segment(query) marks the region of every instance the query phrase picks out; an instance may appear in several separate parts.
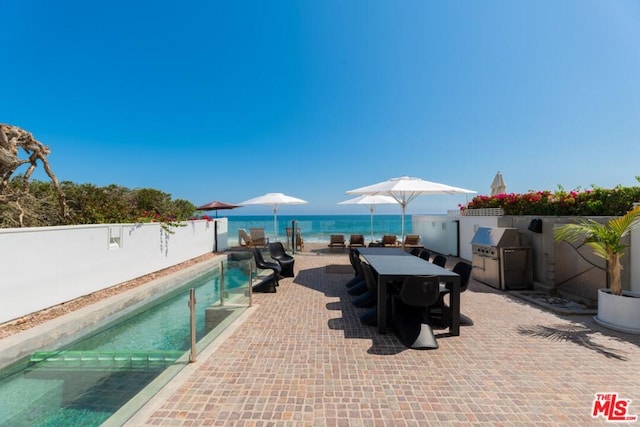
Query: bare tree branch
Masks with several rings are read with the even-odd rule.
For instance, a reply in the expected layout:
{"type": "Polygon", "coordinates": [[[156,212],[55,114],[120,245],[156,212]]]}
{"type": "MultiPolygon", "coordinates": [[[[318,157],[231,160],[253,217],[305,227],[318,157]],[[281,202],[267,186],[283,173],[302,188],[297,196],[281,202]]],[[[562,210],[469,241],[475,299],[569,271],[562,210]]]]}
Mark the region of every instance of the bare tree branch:
{"type": "Polygon", "coordinates": [[[32,134],[16,126],[5,124],[0,124],[0,203],[14,203],[20,212],[19,219],[20,226],[24,226],[23,221],[25,212],[18,202],[29,193],[29,180],[37,165],[37,161],[40,160],[55,189],[61,214],[64,218],[68,215],[65,196],[56,177],[51,168],[47,157],[50,153],[50,149],[35,139],[32,134]],[[19,167],[26,164],[30,164],[24,176],[21,190],[13,188],[9,185],[11,178],[19,167]],[[20,159],[19,154],[19,148],[23,150],[27,157],[20,159]]]}

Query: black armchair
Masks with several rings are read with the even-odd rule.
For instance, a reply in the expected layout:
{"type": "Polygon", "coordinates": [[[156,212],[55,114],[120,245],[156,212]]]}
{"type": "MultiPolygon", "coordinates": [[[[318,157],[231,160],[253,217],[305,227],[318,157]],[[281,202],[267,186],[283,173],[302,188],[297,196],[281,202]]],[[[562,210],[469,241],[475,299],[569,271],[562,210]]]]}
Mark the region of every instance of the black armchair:
{"type": "Polygon", "coordinates": [[[394,331],[402,343],[411,349],[434,349],[439,347],[429,321],[427,309],[438,301],[440,285],[438,276],[410,276],[405,279],[399,294],[393,298],[392,311],[394,331]]]}
{"type": "Polygon", "coordinates": [[[257,292],[276,292],[276,288],[279,284],[279,280],[281,269],[280,265],[276,262],[266,262],[263,257],[261,252],[259,248],[254,248],[253,251],[256,267],[260,269],[269,269],[273,271],[272,275],[258,285],[253,287],[253,290],[257,292]]]}
{"type": "Polygon", "coordinates": [[[271,257],[277,261],[281,268],[280,277],[294,277],[294,265],[295,259],[290,255],[286,253],[282,243],[278,242],[269,243],[269,252],[271,257]]]}

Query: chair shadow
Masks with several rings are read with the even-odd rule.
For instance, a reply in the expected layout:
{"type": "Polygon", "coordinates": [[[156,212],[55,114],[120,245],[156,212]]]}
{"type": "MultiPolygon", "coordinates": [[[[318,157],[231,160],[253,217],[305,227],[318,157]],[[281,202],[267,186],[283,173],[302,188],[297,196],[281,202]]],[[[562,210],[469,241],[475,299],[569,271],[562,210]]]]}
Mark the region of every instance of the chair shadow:
{"type": "Polygon", "coordinates": [[[330,329],[343,331],[345,339],[363,339],[371,341],[371,347],[366,351],[370,354],[385,355],[394,355],[408,350],[390,330],[385,334],[379,334],[377,327],[364,325],[360,322],[359,315],[367,310],[355,307],[351,301],[352,297],[348,293],[345,284],[353,277],[353,273],[345,274],[325,274],[325,267],[299,271],[294,280],[296,284],[321,292],[326,296],[332,298],[339,298],[339,300],[326,303],[326,309],[332,311],[341,313],[341,317],[329,319],[327,324],[330,329]]]}
{"type": "MultiPolygon", "coordinates": [[[[355,307],[352,303],[353,297],[348,294],[345,284],[353,277],[353,272],[338,273],[339,269],[333,268],[334,273],[327,273],[327,266],[318,268],[299,271],[293,282],[322,293],[328,297],[336,297],[340,300],[326,303],[326,309],[332,311],[341,311],[342,317],[330,319],[327,324],[330,329],[343,331],[345,338],[352,339],[368,339],[373,343],[367,352],[371,354],[384,355],[394,355],[410,349],[400,342],[389,326],[386,334],[379,334],[376,326],[369,326],[361,323],[359,317],[366,309],[355,307]],[[326,280],[321,280],[323,283],[314,283],[313,279],[319,277],[325,277],[326,280]],[[324,283],[329,281],[329,287],[324,283]]],[[[437,339],[454,337],[448,330],[448,326],[440,328],[434,326],[434,333],[437,339]]],[[[473,321],[467,317],[461,314],[462,326],[473,325],[473,321]]]]}

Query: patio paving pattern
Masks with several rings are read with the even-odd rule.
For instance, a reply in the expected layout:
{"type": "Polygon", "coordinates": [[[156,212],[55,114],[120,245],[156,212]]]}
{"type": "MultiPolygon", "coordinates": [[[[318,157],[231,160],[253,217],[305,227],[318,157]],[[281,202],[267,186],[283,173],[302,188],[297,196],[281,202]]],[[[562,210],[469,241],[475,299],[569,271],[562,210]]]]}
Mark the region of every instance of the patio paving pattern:
{"type": "Polygon", "coordinates": [[[468,290],[461,295],[462,313],[473,320],[473,326],[461,326],[460,337],[449,336],[445,330],[436,330],[440,349],[425,351],[406,349],[392,333],[379,335],[376,328],[361,325],[357,317],[363,310],[354,307],[344,285],[353,276],[335,265],[349,265],[346,253],[325,253],[319,251],[296,254],[296,278],[282,279],[276,294],[254,294],[254,306],[244,320],[211,349],[207,349],[130,421],[130,425],[193,426],[412,426],[489,425],[512,426],[580,426],[605,424],[604,417],[591,417],[595,393],[616,393],[622,399],[631,399],[628,415],[640,414],[640,336],[614,332],[597,325],[589,315],[561,316],[472,280],[468,290]]]}

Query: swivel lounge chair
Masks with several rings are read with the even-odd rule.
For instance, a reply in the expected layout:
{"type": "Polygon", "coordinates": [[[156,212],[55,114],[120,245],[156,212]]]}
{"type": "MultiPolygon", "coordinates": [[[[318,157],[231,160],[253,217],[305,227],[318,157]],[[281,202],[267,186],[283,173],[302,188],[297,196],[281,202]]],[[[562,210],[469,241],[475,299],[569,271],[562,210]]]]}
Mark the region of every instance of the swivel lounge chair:
{"type": "Polygon", "coordinates": [[[281,269],[280,265],[276,262],[266,262],[263,257],[260,249],[254,247],[253,252],[257,269],[268,269],[273,271],[273,273],[259,284],[253,287],[253,292],[267,292],[272,293],[276,292],[276,286],[279,286],[279,280],[281,269]]]}
{"type": "MultiPolygon", "coordinates": [[[[435,325],[445,328],[449,327],[451,321],[450,308],[444,301],[444,297],[450,294],[451,290],[451,283],[445,283],[440,285],[440,292],[438,300],[434,305],[429,308],[429,317],[435,325]]],[[[464,261],[460,261],[453,267],[452,271],[456,273],[460,276],[460,293],[461,293],[467,290],[472,270],[472,265],[464,261]]],[[[473,325],[473,321],[469,318],[461,314],[460,317],[460,321],[462,325],[473,325]]]]}
{"type": "Polygon", "coordinates": [[[392,311],[394,332],[401,342],[410,349],[438,349],[436,338],[430,325],[427,309],[438,301],[440,284],[438,276],[411,276],[406,278],[398,296],[393,297],[392,311]]]}
{"type": "Polygon", "coordinates": [[[279,242],[269,243],[269,251],[271,258],[275,259],[281,267],[280,277],[294,277],[294,265],[295,259],[290,255],[285,252],[283,245],[279,242]]]}

